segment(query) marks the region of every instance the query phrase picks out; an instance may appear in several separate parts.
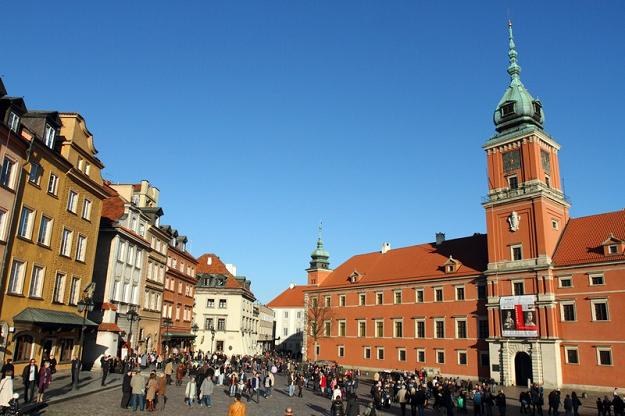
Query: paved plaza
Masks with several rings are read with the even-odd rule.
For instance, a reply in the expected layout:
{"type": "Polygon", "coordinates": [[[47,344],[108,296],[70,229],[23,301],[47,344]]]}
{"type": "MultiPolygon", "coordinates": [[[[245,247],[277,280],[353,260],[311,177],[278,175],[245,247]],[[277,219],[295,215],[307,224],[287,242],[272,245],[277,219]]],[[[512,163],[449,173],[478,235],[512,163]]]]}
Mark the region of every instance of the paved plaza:
{"type": "MultiPolygon", "coordinates": [[[[330,402],[327,398],[318,395],[308,390],[304,390],[303,398],[289,397],[286,392],[285,377],[278,375],[276,379],[276,386],[272,396],[266,399],[261,397],[259,403],[247,401],[245,396],[242,401],[247,407],[247,416],[281,416],[288,405],[293,408],[295,416],[306,415],[320,415],[329,416],[330,402]]],[[[49,404],[44,414],[50,416],[128,415],[133,414],[132,409],[120,409],[121,391],[120,387],[84,396],[49,404]]],[[[194,404],[191,408],[184,403],[184,384],[181,386],[170,385],[167,394],[168,400],[163,410],[160,403],[158,410],[154,413],[170,415],[226,415],[228,407],[233,400],[227,395],[224,386],[216,386],[213,398],[213,405],[210,409],[194,404]]],[[[515,416],[520,415],[517,399],[518,393],[518,388],[507,388],[508,402],[508,409],[507,416],[515,416]]],[[[370,401],[369,390],[371,385],[363,381],[360,386],[358,393],[362,412],[365,404],[370,401]]],[[[580,409],[580,415],[595,415],[594,400],[590,397],[584,401],[585,408],[580,409]]],[[[391,408],[378,411],[378,414],[400,416],[399,406],[395,403],[391,408]]],[[[426,409],[426,415],[434,416],[434,412],[430,409],[426,409]]],[[[497,415],[497,411],[493,408],[493,415],[497,415]]],[[[543,414],[547,416],[546,406],[543,414]]],[[[470,407],[467,414],[472,414],[470,407]]]]}

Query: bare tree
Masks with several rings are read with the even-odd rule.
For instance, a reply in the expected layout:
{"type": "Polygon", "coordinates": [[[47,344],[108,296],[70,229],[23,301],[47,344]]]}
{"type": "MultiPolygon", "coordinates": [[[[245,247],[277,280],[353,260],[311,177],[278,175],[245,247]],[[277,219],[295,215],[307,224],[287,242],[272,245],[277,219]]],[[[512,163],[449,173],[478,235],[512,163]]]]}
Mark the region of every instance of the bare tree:
{"type": "Polygon", "coordinates": [[[313,352],[315,362],[318,358],[317,353],[318,339],[325,334],[324,328],[325,322],[331,318],[331,308],[324,305],[320,302],[317,297],[312,296],[306,300],[306,334],[311,337],[313,341],[313,352]]]}

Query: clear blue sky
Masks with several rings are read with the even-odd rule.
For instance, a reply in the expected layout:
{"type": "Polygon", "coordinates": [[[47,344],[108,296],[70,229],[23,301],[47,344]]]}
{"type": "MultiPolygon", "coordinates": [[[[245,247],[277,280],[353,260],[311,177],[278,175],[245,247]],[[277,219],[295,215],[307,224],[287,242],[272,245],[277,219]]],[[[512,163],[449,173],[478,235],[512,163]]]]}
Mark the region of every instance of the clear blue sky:
{"type": "Polygon", "coordinates": [[[189,235],[192,254],[214,252],[251,279],[257,298],[266,302],[292,282],[303,282],[320,220],[325,223],[324,238],[334,266],[356,253],[378,250],[384,240],[396,247],[432,241],[436,231],[447,232],[448,239],[486,231],[481,201],[487,189],[485,159],[481,146],[493,132],[492,113],[507,85],[507,18],[513,19],[524,85],[545,104],[546,130],[562,144],[560,157],[566,192],[572,200],[573,217],[625,208],[622,171],[625,148],[625,1],[522,1],[223,1],[44,2],[36,1],[3,2],[1,73],[10,94],[24,96],[29,108],[80,112],[86,119],[106,168],[105,177],[115,182],[133,182],[145,178],[160,188],[165,221],[189,235]]]}

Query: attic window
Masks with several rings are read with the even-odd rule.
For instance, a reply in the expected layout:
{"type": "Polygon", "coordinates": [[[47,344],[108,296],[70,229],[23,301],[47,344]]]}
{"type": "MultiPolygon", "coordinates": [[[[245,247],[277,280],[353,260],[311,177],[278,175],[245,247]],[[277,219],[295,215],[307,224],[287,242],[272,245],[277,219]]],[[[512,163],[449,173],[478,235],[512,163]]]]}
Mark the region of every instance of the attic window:
{"type": "Polygon", "coordinates": [[[11,111],[9,115],[8,122],[9,129],[15,132],[17,132],[19,128],[20,118],[17,114],[11,111]]]}
{"type": "Polygon", "coordinates": [[[616,237],[611,233],[608,237],[602,244],[604,252],[604,255],[608,256],[611,255],[617,255],[623,252],[625,248],[625,241],[622,240],[616,237]]]}
{"type": "Polygon", "coordinates": [[[512,102],[504,104],[501,108],[501,116],[504,117],[514,114],[514,103],[512,102]]]}
{"type": "Polygon", "coordinates": [[[453,273],[455,268],[454,265],[447,265],[446,268],[446,272],[449,273],[453,273]]]}
{"type": "Polygon", "coordinates": [[[607,250],[608,252],[608,254],[618,254],[618,246],[616,244],[613,244],[609,245],[607,250]]]}
{"type": "Polygon", "coordinates": [[[457,272],[460,267],[461,263],[450,255],[448,260],[443,264],[443,269],[445,273],[453,273],[457,272]]]}
{"type": "Polygon", "coordinates": [[[54,142],[56,134],[56,132],[53,127],[46,123],[45,128],[45,133],[44,142],[46,146],[52,149],[54,148],[54,142]]]}
{"type": "Polygon", "coordinates": [[[351,283],[357,283],[360,279],[361,276],[359,272],[355,271],[353,273],[348,276],[348,281],[351,283]]]}

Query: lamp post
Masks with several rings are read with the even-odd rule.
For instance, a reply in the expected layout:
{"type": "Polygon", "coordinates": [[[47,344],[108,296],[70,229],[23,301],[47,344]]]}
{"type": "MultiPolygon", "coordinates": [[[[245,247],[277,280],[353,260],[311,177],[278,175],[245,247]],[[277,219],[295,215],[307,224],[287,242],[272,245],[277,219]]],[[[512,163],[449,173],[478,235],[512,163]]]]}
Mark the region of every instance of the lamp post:
{"type": "Polygon", "coordinates": [[[197,323],[194,323],[191,328],[191,330],[194,336],[192,346],[195,347],[196,341],[197,332],[199,331],[199,325],[198,327],[197,323]]]}
{"type": "Polygon", "coordinates": [[[215,335],[216,331],[213,324],[211,323],[209,326],[208,330],[211,332],[211,353],[214,353],[214,343],[215,335]]]}
{"type": "Polygon", "coordinates": [[[133,347],[132,342],[134,337],[133,336],[132,328],[133,326],[133,322],[137,321],[137,322],[141,320],[141,318],[136,310],[136,306],[135,305],[131,305],[128,310],[127,314],[126,315],[127,320],[130,322],[129,335],[129,344],[130,350],[133,350],[133,347]]]}
{"type": "MultiPolygon", "coordinates": [[[[92,298],[89,294],[85,294],[82,299],[78,300],[77,307],[78,311],[83,314],[82,326],[81,327],[79,339],[79,347],[78,358],[82,363],[82,358],[84,347],[84,332],[86,328],[86,324],[87,314],[92,311],[93,311],[95,304],[92,298]]],[[[73,389],[77,389],[79,380],[79,371],[73,376],[73,389]]]]}
{"type": "Polygon", "coordinates": [[[169,332],[169,328],[173,325],[173,320],[172,322],[171,318],[164,318],[163,321],[163,325],[166,328],[165,337],[168,341],[170,336],[169,332]]]}

